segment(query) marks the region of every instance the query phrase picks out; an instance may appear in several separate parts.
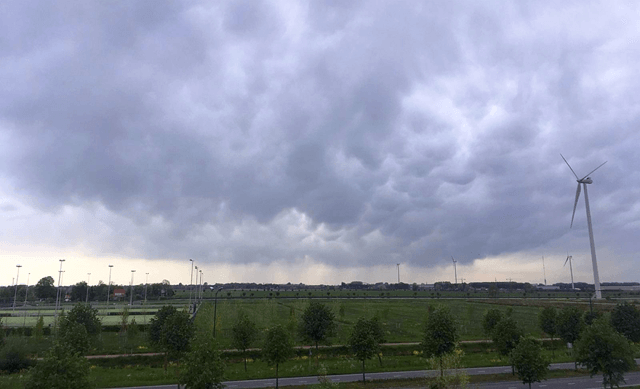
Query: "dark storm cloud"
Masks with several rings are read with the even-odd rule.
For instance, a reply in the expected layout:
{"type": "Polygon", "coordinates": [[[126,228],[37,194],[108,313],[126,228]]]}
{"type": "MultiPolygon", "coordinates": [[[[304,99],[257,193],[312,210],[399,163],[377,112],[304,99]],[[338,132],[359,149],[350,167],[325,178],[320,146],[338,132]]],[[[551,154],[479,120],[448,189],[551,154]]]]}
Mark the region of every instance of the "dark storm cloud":
{"type": "MultiPolygon", "coordinates": [[[[481,257],[533,249],[567,233],[575,182],[558,154],[563,151],[577,170],[586,171],[609,158],[608,172],[598,172],[594,202],[611,213],[597,215],[602,224],[625,226],[616,215],[625,214],[632,226],[638,212],[636,184],[623,184],[622,177],[635,178],[638,113],[637,82],[631,73],[638,59],[637,32],[617,18],[634,23],[627,13],[602,5],[523,3],[321,2],[237,2],[206,3],[137,2],[133,3],[4,3],[0,18],[1,89],[0,129],[11,142],[2,158],[3,174],[30,205],[50,213],[66,205],[103,204],[108,210],[133,221],[138,249],[143,256],[177,256],[192,252],[233,262],[288,260],[310,255],[321,261],[344,265],[388,262],[391,257],[418,263],[431,263],[456,254],[462,262],[481,257]],[[297,211],[311,218],[301,237],[288,236],[286,225],[296,224],[284,214],[297,211]],[[306,244],[311,234],[324,243],[306,244]]],[[[119,239],[115,232],[107,249],[118,253],[119,239]]],[[[601,238],[614,243],[615,236],[601,238]]]]}

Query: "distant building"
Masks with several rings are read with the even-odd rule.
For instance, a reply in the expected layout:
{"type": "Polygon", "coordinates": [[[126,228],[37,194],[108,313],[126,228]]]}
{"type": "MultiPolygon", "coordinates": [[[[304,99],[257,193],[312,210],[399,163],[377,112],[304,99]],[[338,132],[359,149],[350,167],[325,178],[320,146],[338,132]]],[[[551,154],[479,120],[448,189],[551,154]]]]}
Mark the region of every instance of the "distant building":
{"type": "Polygon", "coordinates": [[[126,292],[124,289],[120,289],[114,289],[113,295],[114,299],[117,298],[123,298],[126,296],[126,292]]]}
{"type": "Polygon", "coordinates": [[[536,285],[536,289],[539,290],[547,291],[560,290],[560,286],[556,285],[536,285]]]}

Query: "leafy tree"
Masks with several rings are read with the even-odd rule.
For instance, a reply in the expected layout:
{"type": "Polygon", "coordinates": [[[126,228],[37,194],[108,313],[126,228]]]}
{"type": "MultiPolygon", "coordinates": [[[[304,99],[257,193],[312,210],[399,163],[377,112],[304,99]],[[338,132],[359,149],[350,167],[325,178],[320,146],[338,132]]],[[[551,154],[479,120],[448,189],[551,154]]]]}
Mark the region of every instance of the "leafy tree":
{"type": "Polygon", "coordinates": [[[558,313],[557,320],[557,334],[567,343],[573,343],[578,339],[583,328],[584,324],[581,312],[577,307],[565,307],[558,313]]]}
{"type": "Polygon", "coordinates": [[[264,344],[262,350],[262,357],[268,365],[276,365],[276,389],[278,388],[278,373],[279,364],[283,363],[289,359],[294,353],[292,341],[287,333],[282,326],[278,325],[269,329],[266,334],[264,344]]]}
{"type": "Polygon", "coordinates": [[[165,362],[167,357],[169,358],[176,359],[189,350],[190,342],[194,334],[194,329],[193,324],[190,319],[189,314],[185,311],[179,311],[166,318],[161,331],[161,339],[159,344],[165,354],[165,362]]]}
{"type": "Polygon", "coordinates": [[[424,336],[421,345],[422,350],[425,357],[436,357],[439,361],[441,373],[441,378],[444,374],[443,357],[454,350],[458,336],[457,331],[457,325],[448,308],[444,306],[440,306],[430,313],[424,327],[424,336]]]}
{"type": "Polygon", "coordinates": [[[34,363],[27,355],[26,351],[27,343],[25,339],[21,337],[11,337],[5,346],[0,349],[0,372],[10,373],[17,373],[32,366],[34,363]]]}
{"type": "Polygon", "coordinates": [[[626,337],[631,342],[640,342],[640,312],[634,305],[624,302],[616,306],[611,313],[611,324],[615,330],[626,337]]]}
{"type": "Polygon", "coordinates": [[[46,355],[44,359],[38,362],[35,367],[30,370],[27,380],[25,384],[25,389],[83,389],[95,387],[95,384],[89,379],[90,369],[90,364],[88,360],[79,354],[74,352],[70,347],[57,341],[46,355]]]}
{"type": "Polygon", "coordinates": [[[258,335],[258,330],[255,323],[251,321],[246,313],[240,311],[237,319],[232,328],[232,347],[242,351],[244,358],[244,363],[245,373],[247,370],[247,356],[246,352],[257,339],[258,335]]]}
{"type": "Polygon", "coordinates": [[[490,337],[492,336],[492,332],[497,323],[503,318],[502,312],[498,309],[489,309],[485,314],[483,318],[483,328],[486,335],[490,337]]]}
{"type": "MultiPolygon", "coordinates": [[[[557,320],[557,329],[558,335],[565,341],[563,342],[574,344],[579,337],[584,325],[583,317],[579,309],[575,307],[565,307],[558,313],[557,320]]],[[[577,362],[576,360],[575,365],[577,371],[577,362]]]]}
{"type": "Polygon", "coordinates": [[[74,322],[81,324],[85,328],[88,335],[91,336],[96,336],[100,334],[102,322],[98,316],[98,310],[91,307],[91,304],[77,303],[67,314],[67,321],[74,322]]]}
{"type": "Polygon", "coordinates": [[[512,317],[507,316],[498,322],[494,328],[492,340],[496,348],[501,355],[507,356],[517,345],[523,335],[523,331],[512,317]]]}
{"type": "Polygon", "coordinates": [[[352,350],[358,360],[362,361],[362,367],[363,383],[366,382],[365,373],[365,360],[370,359],[380,351],[380,345],[378,341],[379,337],[377,336],[375,327],[377,320],[373,319],[367,319],[361,316],[354,326],[351,334],[348,343],[352,350]]]}
{"type": "Polygon", "coordinates": [[[174,306],[166,305],[159,309],[154,317],[150,319],[150,322],[148,330],[148,335],[150,343],[157,345],[159,345],[161,340],[162,329],[165,321],[167,318],[177,312],[177,310],[174,306]]]}
{"type": "Polygon", "coordinates": [[[86,300],[86,296],[87,290],[89,287],[86,281],[81,281],[72,286],[71,293],[71,300],[73,301],[77,301],[81,302],[86,300]]]}
{"type": "Polygon", "coordinates": [[[328,342],[329,338],[335,335],[336,330],[335,315],[327,306],[318,302],[311,302],[303,313],[299,327],[299,332],[303,339],[313,342],[315,345],[317,354],[319,342],[328,342]]]}
{"type": "Polygon", "coordinates": [[[34,287],[35,291],[36,297],[43,299],[50,298],[55,298],[57,294],[53,277],[49,276],[41,278],[34,287]]]}
{"type": "Polygon", "coordinates": [[[631,370],[635,367],[634,353],[631,345],[625,337],[615,331],[613,327],[607,322],[606,318],[599,318],[592,325],[588,326],[576,344],[577,360],[589,370],[591,377],[601,371],[603,375],[603,382],[605,389],[608,385],[612,388],[619,385],[620,382],[624,382],[624,373],[631,370]]]}
{"type": "MultiPolygon", "coordinates": [[[[378,316],[374,316],[370,321],[371,330],[376,341],[380,345],[386,342],[386,338],[384,330],[378,316]]],[[[379,349],[377,354],[380,365],[382,366],[382,362],[381,353],[379,349]]]]}
{"type": "Polygon", "coordinates": [[[37,323],[33,332],[33,336],[34,336],[36,340],[41,341],[44,336],[44,321],[43,316],[39,316],[37,323]]]}
{"type": "Polygon", "coordinates": [[[549,364],[543,357],[541,343],[532,337],[528,336],[522,338],[517,345],[512,351],[510,356],[512,365],[515,369],[519,378],[524,384],[528,384],[530,389],[533,382],[539,382],[547,376],[549,364]]]}
{"type": "Polygon", "coordinates": [[[553,343],[554,337],[557,331],[557,310],[553,307],[545,307],[539,315],[539,325],[542,331],[551,337],[552,345],[552,352],[554,353],[553,343]]]}
{"type": "Polygon", "coordinates": [[[68,346],[76,353],[80,355],[86,355],[90,349],[90,341],[85,327],[81,324],[77,322],[69,320],[69,316],[63,316],[60,322],[60,326],[58,332],[58,341],[68,346]]]}
{"type": "Polygon", "coordinates": [[[216,342],[211,331],[200,331],[193,339],[191,346],[191,351],[187,353],[184,359],[184,368],[180,373],[180,383],[184,384],[187,389],[223,389],[222,383],[225,366],[216,342]]]}

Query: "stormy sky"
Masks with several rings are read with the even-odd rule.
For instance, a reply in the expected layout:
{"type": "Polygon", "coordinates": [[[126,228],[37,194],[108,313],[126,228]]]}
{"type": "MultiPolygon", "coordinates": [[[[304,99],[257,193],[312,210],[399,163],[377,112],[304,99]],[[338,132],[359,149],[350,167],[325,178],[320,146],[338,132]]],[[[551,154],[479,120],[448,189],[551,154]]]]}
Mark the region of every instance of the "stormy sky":
{"type": "Polygon", "coordinates": [[[459,277],[469,281],[503,280],[569,282],[570,274],[563,264],[567,254],[573,255],[576,280],[593,282],[584,200],[581,194],[573,228],[569,229],[577,181],[560,156],[562,152],[580,178],[605,161],[588,188],[601,281],[640,281],[635,262],[640,243],[640,104],[638,2],[599,1],[263,1],[175,2],[131,1],[0,2],[0,284],[9,285],[21,263],[20,283],[56,274],[64,257],[65,285],[87,279],[107,281],[107,264],[114,264],[114,282],[129,283],[130,270],[149,274],[149,281],[190,282],[190,257],[204,270],[207,282],[273,282],[338,283],[351,280],[397,282],[397,262],[404,282],[455,281],[450,257],[457,258],[459,277]]]}

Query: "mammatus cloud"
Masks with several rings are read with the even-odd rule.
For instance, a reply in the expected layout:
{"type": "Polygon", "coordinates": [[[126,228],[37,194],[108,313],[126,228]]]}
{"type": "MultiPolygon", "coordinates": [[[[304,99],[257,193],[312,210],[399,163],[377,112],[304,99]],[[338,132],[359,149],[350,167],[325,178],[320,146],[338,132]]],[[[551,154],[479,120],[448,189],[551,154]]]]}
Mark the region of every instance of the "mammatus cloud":
{"type": "Polygon", "coordinates": [[[4,239],[78,250],[85,255],[161,259],[197,257],[212,263],[232,265],[290,263],[307,258],[330,268],[358,268],[402,262],[417,268],[438,266],[454,254],[462,266],[482,258],[537,257],[538,252],[588,251],[583,203],[573,230],[568,230],[575,182],[559,155],[562,151],[577,172],[586,172],[605,160],[610,162],[595,174],[590,190],[597,246],[624,259],[637,252],[638,215],[637,154],[639,114],[635,68],[639,55],[633,3],[506,4],[379,2],[250,2],[176,4],[143,2],[105,7],[97,3],[24,5],[19,3],[1,5],[0,38],[3,65],[0,71],[0,174],[3,184],[4,239]]]}

